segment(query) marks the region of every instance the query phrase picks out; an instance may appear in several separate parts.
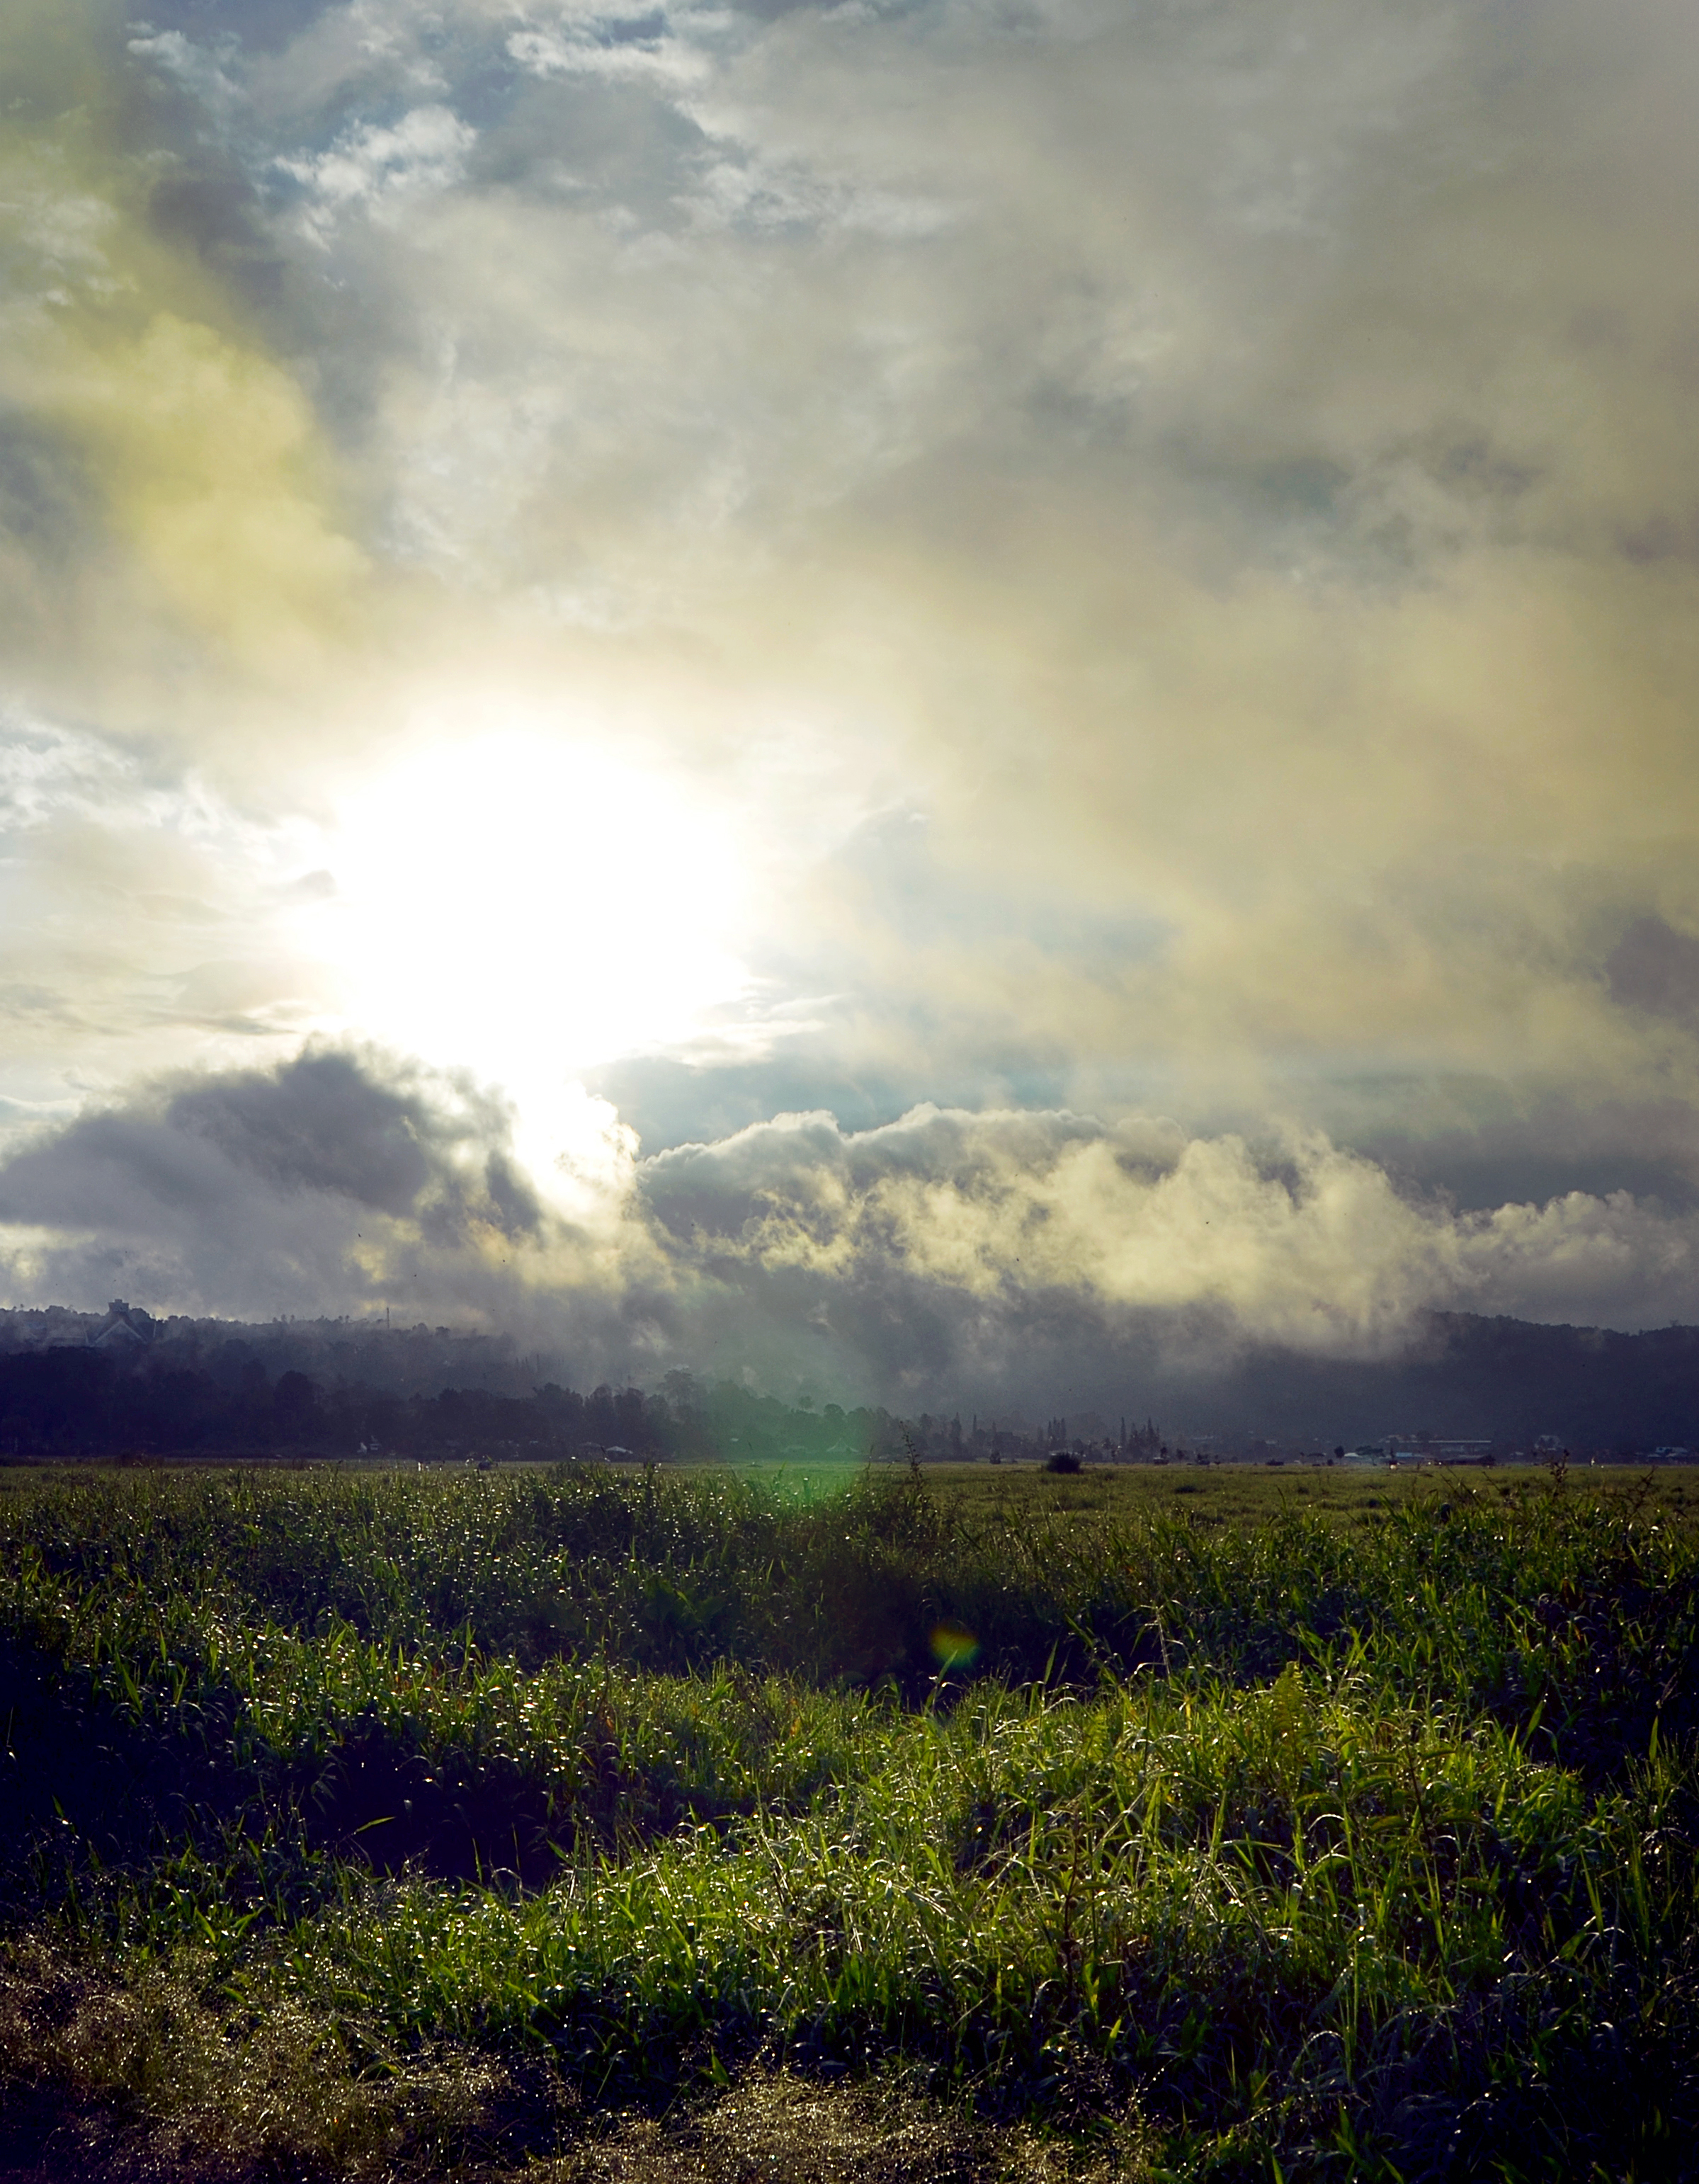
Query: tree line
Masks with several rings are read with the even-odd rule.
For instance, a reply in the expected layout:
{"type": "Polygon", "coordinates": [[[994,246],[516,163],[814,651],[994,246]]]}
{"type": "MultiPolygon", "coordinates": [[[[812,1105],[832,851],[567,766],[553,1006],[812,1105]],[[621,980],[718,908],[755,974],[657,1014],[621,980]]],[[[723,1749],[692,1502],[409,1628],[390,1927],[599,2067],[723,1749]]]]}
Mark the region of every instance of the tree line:
{"type": "Polygon", "coordinates": [[[478,1388],[444,1387],[434,1395],[404,1395],[358,1382],[322,1381],[293,1368],[273,1376],[253,1357],[226,1373],[165,1358],[118,1359],[85,1346],[60,1346],[0,1357],[0,1457],[276,1454],[549,1460],[604,1455],[647,1459],[858,1460],[903,1454],[915,1446],[915,1429],[882,1409],[790,1406],[727,1382],[709,1386],[674,1373],[659,1392],[599,1386],[585,1394],[549,1380],[521,1396],[478,1388]]]}

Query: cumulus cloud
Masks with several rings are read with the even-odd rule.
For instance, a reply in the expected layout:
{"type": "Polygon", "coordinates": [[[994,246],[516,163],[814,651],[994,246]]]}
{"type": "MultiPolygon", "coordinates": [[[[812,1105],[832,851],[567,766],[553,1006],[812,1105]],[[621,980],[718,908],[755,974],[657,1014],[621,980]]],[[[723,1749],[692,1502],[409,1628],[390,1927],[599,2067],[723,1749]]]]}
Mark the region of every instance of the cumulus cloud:
{"type": "Polygon", "coordinates": [[[1426,1311],[1443,1307],[1563,1318],[1608,1300],[1630,1319],[1652,1294],[1694,1290],[1696,1223],[1619,1192],[1604,1199],[1576,1191],[1546,1202],[1460,1214],[1441,1201],[1401,1192],[1384,1168],[1312,1131],[1293,1129],[1258,1148],[1237,1136],[1187,1138],[1173,1123],[1139,1118],[1112,1129],[1072,1114],[945,1112],[924,1107],[881,1129],[846,1134],[829,1115],[783,1117],[714,1145],[679,1147],[643,1165],[643,1195],[663,1228],[704,1265],[795,1271],[827,1284],[863,1280],[879,1268],[1000,1306],[1072,1291],[1099,1311],[1189,1318],[1203,1312],[1234,1340],[1333,1356],[1398,1351],[1426,1311]]]}
{"type": "Polygon", "coordinates": [[[908,1404],[1044,1401],[1054,1378],[1100,1379],[1117,1357],[1180,1381],[1267,1350],[1320,1360],[1395,1358],[1420,1346],[1432,1312],[1461,1309],[1569,1319],[1607,1300],[1630,1323],[1652,1295],[1699,1299],[1699,1217],[1619,1195],[1581,1194],[1466,1213],[1398,1189],[1384,1170],[1306,1130],[1263,1143],[1189,1136],[1165,1117],[1106,1125],[1072,1112],[916,1111],[882,1128],[846,1133],[827,1115],[797,1115],[638,1162],[612,1144],[569,1208],[560,1171],[526,1173],[507,1104],[471,1083],[375,1054],[319,1046],[273,1068],[175,1077],[63,1123],[41,1119],[0,1167],[0,1240],[19,1301],[134,1292],[157,1308],[250,1315],[382,1306],[540,1334],[597,1369],[746,1371],[784,1389],[797,1379],[908,1404]]]}

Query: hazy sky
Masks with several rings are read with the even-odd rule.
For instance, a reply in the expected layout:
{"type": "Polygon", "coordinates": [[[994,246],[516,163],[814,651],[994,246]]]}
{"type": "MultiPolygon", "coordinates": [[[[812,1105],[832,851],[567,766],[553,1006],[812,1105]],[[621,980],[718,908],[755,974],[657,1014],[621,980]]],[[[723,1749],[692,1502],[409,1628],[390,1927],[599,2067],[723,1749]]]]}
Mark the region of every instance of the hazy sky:
{"type": "Polygon", "coordinates": [[[1699,1317],[1699,33],[1690,5],[1551,0],[962,0],[728,6],[624,0],[159,0],[145,21],[107,0],[7,0],[0,28],[0,1247],[8,1299],[259,1314],[371,1310],[547,1334],[596,1371],[749,1364],[769,1382],[964,1401],[1017,1366],[1149,1335],[1199,1356],[1238,1340],[1384,1350],[1432,1306],[1633,1326],[1699,1317]]]}

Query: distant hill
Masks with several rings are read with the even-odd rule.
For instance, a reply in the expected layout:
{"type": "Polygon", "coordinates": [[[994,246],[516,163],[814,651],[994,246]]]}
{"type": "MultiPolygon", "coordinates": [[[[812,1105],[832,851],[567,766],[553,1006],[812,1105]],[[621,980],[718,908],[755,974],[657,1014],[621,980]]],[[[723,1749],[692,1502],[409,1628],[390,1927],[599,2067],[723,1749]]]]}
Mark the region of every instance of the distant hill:
{"type": "Polygon", "coordinates": [[[179,1315],[157,1318],[119,1299],[102,1312],[84,1312],[57,1306],[36,1309],[0,1309],[0,1358],[14,1352],[101,1342],[125,1323],[141,1330],[151,1358],[180,1368],[207,1372],[221,1383],[235,1384],[246,1365],[258,1364],[270,1380],[292,1369],[327,1383],[349,1384],[399,1396],[434,1394],[445,1385],[481,1389],[499,1395],[525,1396],[540,1383],[565,1377],[564,1362],[554,1354],[525,1351],[509,1336],[418,1324],[390,1326],[382,1318],[320,1318],[250,1323],[179,1315]]]}
{"type": "Polygon", "coordinates": [[[1262,1432],[1273,1438],[1350,1446],[1392,1433],[1426,1429],[1444,1437],[1478,1436],[1521,1447],[1549,1433],[1572,1447],[1629,1453],[1669,1444],[1699,1448],[1699,1328],[1680,1325],[1635,1334],[1468,1315],[1435,1314],[1403,1357],[1386,1361],[1327,1361],[1273,1350],[1250,1353],[1221,1373],[1184,1383],[1165,1379],[1151,1391],[1164,1412],[1228,1435],[1262,1432]]]}

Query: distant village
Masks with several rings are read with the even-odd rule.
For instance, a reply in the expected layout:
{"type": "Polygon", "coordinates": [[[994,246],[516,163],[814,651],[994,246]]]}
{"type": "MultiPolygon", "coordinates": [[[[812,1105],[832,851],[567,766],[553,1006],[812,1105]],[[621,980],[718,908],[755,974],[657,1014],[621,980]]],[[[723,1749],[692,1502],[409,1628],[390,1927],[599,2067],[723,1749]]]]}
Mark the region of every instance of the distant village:
{"type": "MultiPolygon", "coordinates": [[[[1429,1431],[1396,1432],[1349,1446],[1284,1441],[1263,1435],[1176,1432],[1171,1441],[1152,1420],[1130,1425],[1124,1417],[1113,1427],[1094,1412],[1050,1419],[1036,1433],[1019,1424],[973,1421],[965,1432],[958,1418],[942,1424],[924,1415],[911,1430],[917,1453],[923,1460],[966,1462],[1046,1462],[1062,1453],[1083,1464],[1199,1465],[1251,1462],[1270,1467],[1379,1464],[1394,1468],[1488,1467],[1501,1462],[1563,1462],[1572,1453],[1556,1434],[1532,1436],[1524,1446],[1486,1437],[1449,1438],[1429,1431]]],[[[1641,1460],[1681,1461],[1690,1456],[1687,1448],[1667,1446],[1634,1453],[1641,1460]]],[[[1629,1460],[1626,1452],[1612,1451],[1607,1460],[1629,1460]]],[[[1600,1451],[1588,1451],[1586,1461],[1600,1461],[1600,1451]]]]}

